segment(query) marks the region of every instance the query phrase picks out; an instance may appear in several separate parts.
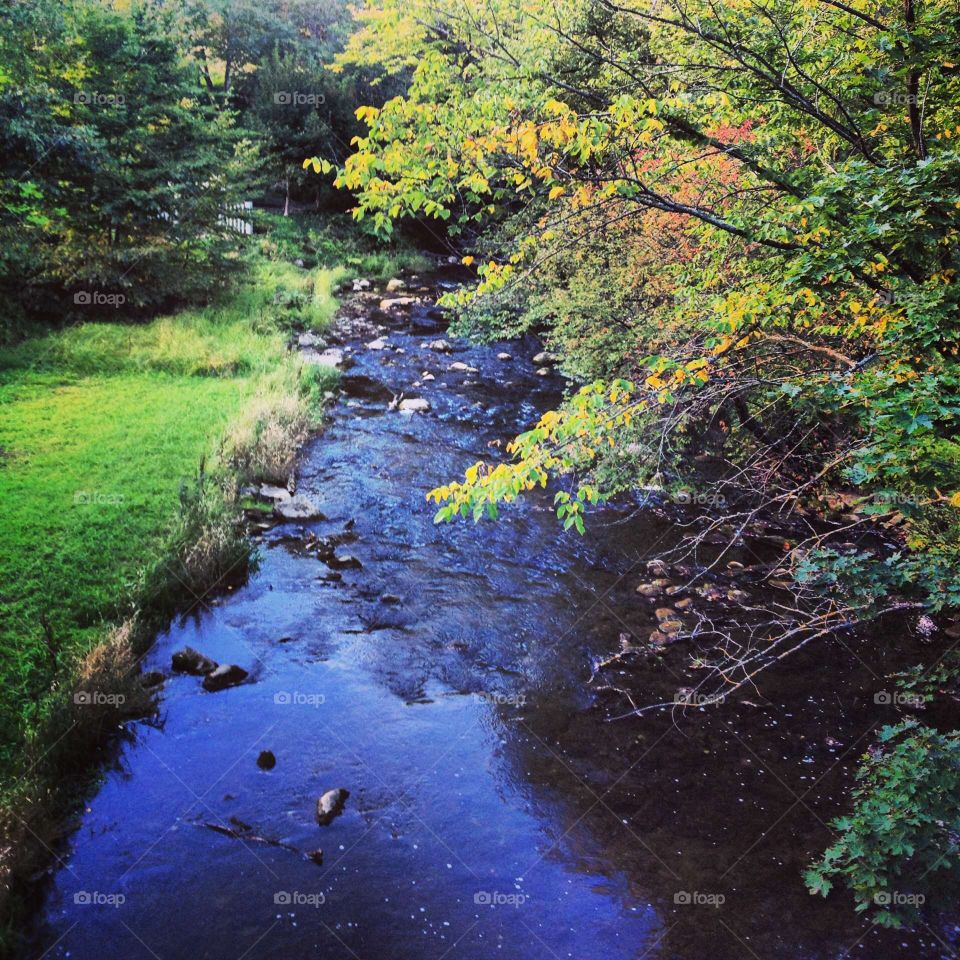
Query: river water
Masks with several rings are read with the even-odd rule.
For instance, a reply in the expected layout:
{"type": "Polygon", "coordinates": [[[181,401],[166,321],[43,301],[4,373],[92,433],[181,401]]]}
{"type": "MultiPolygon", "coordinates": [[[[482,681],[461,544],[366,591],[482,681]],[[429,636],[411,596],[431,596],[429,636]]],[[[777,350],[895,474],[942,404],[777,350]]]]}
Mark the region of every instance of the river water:
{"type": "MultiPolygon", "coordinates": [[[[451,338],[450,354],[425,346],[443,333],[443,320],[427,303],[382,314],[373,299],[349,303],[340,337],[348,357],[343,393],[324,432],[304,448],[296,488],[321,506],[324,521],[281,524],[263,533],[262,567],[250,581],[212,605],[201,604],[159,638],[144,667],[166,671],[159,724],[136,724],[73,834],[49,883],[31,954],[87,960],[298,958],[389,960],[604,958],[951,957],[957,931],[943,923],[893,935],[870,928],[841,891],[826,902],[806,894],[800,871],[830,841],[826,821],[839,812],[856,760],[885,716],[873,701],[882,678],[864,665],[854,642],[821,645],[766,681],[762,694],[717,709],[609,720],[628,704],[590,682],[592,661],[619,649],[621,633],[643,638],[655,627],[654,605],[635,593],[650,561],[676,542],[676,527],[664,513],[615,506],[592,514],[587,538],[562,532],[543,494],[512,507],[498,523],[434,525],[424,493],[482,457],[500,455],[494,443],[525,428],[560,397],[561,379],[535,373],[533,341],[478,347],[451,338]],[[250,683],[207,694],[196,677],[170,674],[170,654],[186,645],[250,671],[250,683]],[[363,565],[333,571],[318,556],[311,535],[331,536],[363,565]],[[316,798],[334,787],[350,791],[342,814],[325,827],[316,823],[316,798]],[[388,406],[399,393],[429,400],[431,410],[406,416],[388,406]],[[272,770],[257,765],[262,750],[276,755],[272,770]],[[364,346],[379,335],[386,349],[364,346]],[[477,372],[449,370],[457,361],[477,372]]],[[[694,679],[680,643],[664,656],[618,666],[606,680],[658,701],[694,679]]],[[[749,543],[730,556],[750,561],[749,543]]]]}

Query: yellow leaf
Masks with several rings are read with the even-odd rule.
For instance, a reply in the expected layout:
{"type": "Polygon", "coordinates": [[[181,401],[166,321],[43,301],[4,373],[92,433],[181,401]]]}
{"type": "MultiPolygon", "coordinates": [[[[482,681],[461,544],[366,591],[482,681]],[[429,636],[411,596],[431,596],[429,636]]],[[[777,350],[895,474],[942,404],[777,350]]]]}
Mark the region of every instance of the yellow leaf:
{"type": "Polygon", "coordinates": [[[565,187],[557,185],[553,187],[549,192],[548,198],[552,201],[563,195],[566,191],[565,192],[565,187]]]}
{"type": "Polygon", "coordinates": [[[464,256],[462,259],[462,263],[465,265],[469,265],[473,264],[475,258],[472,256],[464,256]]]}

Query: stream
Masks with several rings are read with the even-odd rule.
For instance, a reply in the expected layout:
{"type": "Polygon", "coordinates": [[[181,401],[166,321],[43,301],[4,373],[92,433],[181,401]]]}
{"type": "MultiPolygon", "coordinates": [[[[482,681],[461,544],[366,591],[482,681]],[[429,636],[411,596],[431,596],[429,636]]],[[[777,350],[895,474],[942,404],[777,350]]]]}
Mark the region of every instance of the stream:
{"type": "MultiPolygon", "coordinates": [[[[830,842],[829,820],[841,812],[856,763],[877,727],[895,716],[874,702],[882,681],[858,656],[855,640],[808,649],[764,682],[763,693],[715,708],[610,720],[630,705],[591,683],[591,663],[619,649],[621,634],[644,638],[656,627],[655,606],[636,592],[650,562],[678,540],[669,515],[623,503],[592,512],[585,537],[560,529],[547,491],[532,494],[495,522],[435,525],[425,491],[460,475],[476,459],[503,456],[498,443],[529,427],[563,393],[563,380],[532,362],[541,347],[534,339],[474,347],[449,335],[432,299],[457,273],[440,270],[412,290],[422,301],[379,310],[380,291],[351,297],[330,343],[345,353],[343,388],[323,432],[303,448],[296,489],[320,507],[324,519],[278,523],[262,530],[262,565],[248,582],[211,604],[201,603],[159,637],[143,668],[166,673],[158,723],[136,723],[65,845],[33,930],[31,956],[83,960],[306,958],[378,960],[567,960],[952,956],[958,930],[942,923],[912,932],[881,931],[856,914],[843,890],[822,901],[806,893],[801,870],[830,842]],[[187,646],[250,672],[246,683],[210,693],[196,676],[171,673],[171,655],[187,646]],[[340,813],[324,826],[317,822],[317,798],[338,787],[350,791],[340,813]],[[430,402],[426,412],[391,410],[391,399],[400,394],[430,402]],[[315,546],[333,536],[340,561],[333,570],[315,546]],[[429,346],[440,337],[449,341],[449,352],[429,346]]],[[[682,643],[661,655],[616,667],[612,678],[657,701],[695,681],[682,643]]],[[[729,556],[749,564],[753,547],[744,541],[729,556]]]]}

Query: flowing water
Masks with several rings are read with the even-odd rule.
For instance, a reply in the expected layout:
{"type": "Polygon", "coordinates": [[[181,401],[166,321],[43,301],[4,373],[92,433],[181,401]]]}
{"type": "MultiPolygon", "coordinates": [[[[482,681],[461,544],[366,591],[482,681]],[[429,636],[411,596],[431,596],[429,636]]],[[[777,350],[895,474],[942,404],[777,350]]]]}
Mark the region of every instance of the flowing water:
{"type": "MultiPolygon", "coordinates": [[[[425,494],[528,425],[560,396],[560,378],[535,374],[533,341],[474,348],[453,338],[451,354],[424,345],[443,334],[443,319],[425,303],[384,316],[373,300],[351,304],[381,326],[345,322],[341,335],[349,366],[327,429],[302,451],[296,488],[321,506],[323,521],[280,524],[263,533],[262,567],[250,581],[213,605],[201,604],[159,638],[144,667],[166,671],[159,724],[137,724],[64,850],[34,930],[32,955],[87,960],[301,958],[388,960],[604,958],[951,957],[955,930],[942,924],[907,934],[882,933],[857,917],[843,892],[824,902],[805,893],[800,871],[830,839],[825,822],[839,812],[854,765],[885,716],[873,702],[880,678],[862,663],[854,643],[823,644],[768,680],[760,696],[724,708],[608,721],[628,704],[590,681],[592,660],[619,649],[621,633],[643,638],[655,627],[653,605],[634,592],[648,562],[677,540],[675,525],[662,513],[615,506],[593,514],[586,539],[559,529],[546,494],[533,495],[497,523],[434,525],[425,494]],[[251,672],[248,683],[208,694],[197,677],[169,674],[171,653],[188,645],[251,672]],[[318,557],[313,536],[331,537],[362,565],[333,570],[318,557]],[[316,822],[316,798],[334,787],[350,791],[342,813],[324,827],[316,822]],[[392,396],[427,398],[432,409],[409,416],[389,408],[392,396]],[[272,770],[257,766],[262,751],[276,755],[272,770]],[[364,346],[379,333],[386,349],[364,346]]],[[[648,698],[667,699],[692,678],[681,643],[662,657],[624,664],[606,678],[648,698]]],[[[731,555],[751,559],[748,542],[731,555]]]]}

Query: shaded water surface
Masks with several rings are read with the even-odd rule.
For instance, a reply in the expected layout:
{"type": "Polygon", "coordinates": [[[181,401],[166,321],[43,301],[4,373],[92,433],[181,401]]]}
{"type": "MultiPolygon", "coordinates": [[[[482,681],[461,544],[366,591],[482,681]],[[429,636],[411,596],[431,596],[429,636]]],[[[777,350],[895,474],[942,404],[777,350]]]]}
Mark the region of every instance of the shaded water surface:
{"type": "MultiPolygon", "coordinates": [[[[424,346],[442,333],[442,319],[425,304],[387,318],[371,300],[367,312],[386,329],[356,323],[342,334],[352,362],[326,432],[304,449],[297,484],[326,514],[321,522],[283,524],[264,533],[263,565],[250,582],[212,607],[202,606],[160,638],[145,667],[169,672],[171,653],[187,645],[251,671],[250,683],[207,694],[196,677],[171,675],[165,683],[160,726],[141,725],[94,797],[53,878],[37,928],[34,953],[77,960],[314,957],[374,960],[621,958],[951,956],[943,926],[913,934],[880,934],[855,917],[843,893],[825,902],[806,895],[800,870],[824,844],[857,757],[881,721],[873,697],[881,679],[864,667],[852,642],[817,649],[768,682],[764,697],[714,711],[607,721],[627,703],[589,683],[591,661],[618,649],[621,633],[645,638],[654,627],[653,605],[634,592],[648,562],[676,539],[664,516],[610,509],[595,516],[587,539],[561,532],[545,496],[534,496],[496,524],[434,526],[424,491],[457,475],[556,401],[561,381],[534,373],[534,343],[472,348],[451,338],[451,354],[424,346]],[[331,536],[363,565],[333,571],[318,557],[310,535],[331,536]],[[316,823],[316,798],[340,786],[350,791],[343,812],[326,827],[316,823]],[[399,393],[429,399],[431,411],[406,416],[388,407],[399,393]],[[272,770],[257,766],[262,750],[276,755],[272,770]],[[365,348],[379,333],[387,348],[365,348]]],[[[623,667],[623,683],[648,698],[664,699],[691,680],[684,651],[673,647],[663,661],[623,667]]]]}

